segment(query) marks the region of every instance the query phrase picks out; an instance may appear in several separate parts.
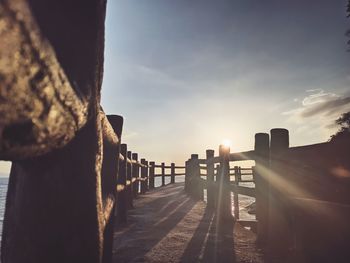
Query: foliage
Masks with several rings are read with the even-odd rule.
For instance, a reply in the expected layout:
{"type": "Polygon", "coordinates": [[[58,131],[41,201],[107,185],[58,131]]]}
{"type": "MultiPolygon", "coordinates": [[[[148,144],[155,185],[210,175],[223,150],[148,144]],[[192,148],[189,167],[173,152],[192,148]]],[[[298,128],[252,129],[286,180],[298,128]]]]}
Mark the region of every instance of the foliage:
{"type": "Polygon", "coordinates": [[[343,113],[335,122],[335,124],[339,125],[340,127],[336,134],[332,135],[330,140],[332,141],[337,140],[343,138],[343,139],[348,138],[350,138],[350,112],[345,112],[347,113],[343,113]]]}

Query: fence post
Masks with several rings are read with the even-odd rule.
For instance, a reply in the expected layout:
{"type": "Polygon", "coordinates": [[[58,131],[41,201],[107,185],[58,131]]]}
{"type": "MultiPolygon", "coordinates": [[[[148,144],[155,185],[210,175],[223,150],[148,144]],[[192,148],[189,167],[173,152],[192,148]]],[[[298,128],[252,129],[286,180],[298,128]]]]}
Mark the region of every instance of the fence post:
{"type": "Polygon", "coordinates": [[[219,174],[220,168],[220,164],[217,164],[215,168],[216,172],[215,173],[215,178],[214,178],[216,182],[219,180],[219,176],[220,172],[219,174]]]}
{"type": "Polygon", "coordinates": [[[137,163],[138,161],[138,155],[137,153],[133,153],[132,156],[132,160],[134,161],[132,167],[133,165],[133,174],[132,176],[135,181],[134,180],[133,187],[133,197],[136,198],[139,192],[139,164],[137,163]]]}
{"type": "Polygon", "coordinates": [[[203,186],[202,179],[201,181],[200,174],[200,169],[199,162],[198,158],[199,158],[198,154],[192,154],[191,157],[189,165],[190,175],[189,179],[190,185],[189,183],[190,188],[189,193],[195,198],[202,200],[204,199],[203,186]]]}
{"type": "Polygon", "coordinates": [[[187,186],[188,184],[188,193],[193,197],[195,192],[194,187],[195,187],[194,176],[195,178],[195,173],[194,166],[195,168],[194,162],[198,159],[198,155],[196,154],[191,154],[191,157],[188,161],[188,171],[186,175],[188,177],[188,181],[187,186]]]}
{"type": "Polygon", "coordinates": [[[127,199],[128,199],[128,207],[129,209],[135,207],[133,206],[133,184],[132,184],[132,169],[133,169],[133,167],[132,164],[129,162],[127,160],[132,161],[132,152],[131,151],[127,151],[127,160],[126,160],[127,161],[127,181],[128,181],[128,187],[127,187],[127,199]]]}
{"type": "Polygon", "coordinates": [[[146,184],[147,186],[146,177],[147,167],[143,167],[146,165],[146,161],[143,157],[140,161],[142,165],[141,168],[141,194],[144,194],[146,191],[146,184]]]}
{"type": "Polygon", "coordinates": [[[145,160],[145,167],[146,165],[145,170],[145,175],[146,179],[145,184],[145,191],[148,191],[149,189],[149,164],[147,160],[145,160]]]}
{"type": "Polygon", "coordinates": [[[236,190],[233,195],[234,197],[234,216],[236,220],[239,220],[239,202],[238,193],[238,189],[240,178],[240,170],[238,166],[235,166],[234,169],[234,174],[235,180],[234,182],[236,190]]]}
{"type": "Polygon", "coordinates": [[[195,198],[197,198],[199,200],[204,200],[204,181],[201,177],[201,172],[199,160],[197,160],[199,159],[195,160],[193,164],[194,166],[194,178],[193,178],[195,183],[194,187],[195,193],[195,198]]]}
{"type": "Polygon", "coordinates": [[[119,141],[117,149],[113,149],[108,142],[103,141],[103,159],[101,175],[101,181],[102,195],[109,198],[113,198],[114,200],[109,216],[105,215],[106,225],[104,231],[102,263],[112,263],[113,240],[115,217],[114,215],[116,211],[117,201],[117,193],[116,189],[118,182],[119,165],[120,143],[122,133],[123,121],[123,117],[116,115],[108,115],[107,119],[111,126],[119,141]]]}
{"type": "Polygon", "coordinates": [[[215,167],[214,185],[215,195],[215,207],[218,208],[218,199],[219,195],[218,194],[219,184],[220,168],[220,164],[217,164],[215,167]]]}
{"type": "Polygon", "coordinates": [[[208,162],[208,160],[214,157],[214,150],[206,150],[206,156],[207,164],[206,162],[207,174],[207,206],[210,208],[214,208],[215,206],[215,198],[214,179],[214,163],[212,162],[208,162]]]}
{"type": "Polygon", "coordinates": [[[190,185],[190,175],[191,177],[190,170],[190,159],[185,162],[185,185],[184,189],[186,193],[189,193],[190,185]]]}
{"type": "Polygon", "coordinates": [[[175,183],[175,163],[171,163],[171,184],[175,183]]]}
{"type": "Polygon", "coordinates": [[[161,164],[161,176],[162,186],[165,186],[165,164],[163,161],[161,164]]]}
{"type": "Polygon", "coordinates": [[[219,185],[218,194],[218,213],[219,220],[223,220],[224,221],[233,219],[232,213],[231,200],[231,195],[229,171],[229,160],[230,148],[222,145],[221,144],[219,148],[220,164],[219,185]]]}
{"type": "Polygon", "coordinates": [[[255,144],[254,148],[255,154],[255,166],[253,169],[253,177],[255,182],[256,196],[256,208],[257,230],[257,241],[260,243],[267,241],[268,230],[269,198],[269,174],[268,170],[269,164],[269,134],[265,133],[256,133],[255,136],[255,144]]]}
{"type": "Polygon", "coordinates": [[[155,185],[154,183],[155,181],[154,177],[155,173],[155,162],[149,162],[149,189],[154,189],[155,185]]]}
{"type": "Polygon", "coordinates": [[[125,224],[127,221],[127,145],[125,144],[121,144],[120,149],[121,154],[124,158],[124,162],[119,162],[119,168],[118,185],[120,185],[124,187],[124,189],[117,194],[117,210],[116,214],[117,222],[125,224]]]}
{"type": "Polygon", "coordinates": [[[287,168],[285,162],[282,158],[283,153],[289,148],[289,134],[287,129],[272,129],[271,132],[270,159],[270,168],[274,178],[270,178],[269,213],[269,233],[268,237],[269,247],[269,251],[273,251],[277,250],[281,255],[285,253],[289,245],[291,233],[289,232],[288,221],[288,204],[286,198],[283,194],[283,185],[275,183],[281,181],[283,175],[287,168]]]}

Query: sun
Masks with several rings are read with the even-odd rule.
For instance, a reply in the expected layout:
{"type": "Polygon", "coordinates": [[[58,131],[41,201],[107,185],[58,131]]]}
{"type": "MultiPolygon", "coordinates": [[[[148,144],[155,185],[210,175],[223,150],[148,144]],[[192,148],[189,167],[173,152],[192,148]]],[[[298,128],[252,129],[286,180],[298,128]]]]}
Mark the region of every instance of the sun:
{"type": "Polygon", "coordinates": [[[223,139],[221,144],[226,148],[231,148],[232,145],[231,140],[227,139],[223,139]]]}

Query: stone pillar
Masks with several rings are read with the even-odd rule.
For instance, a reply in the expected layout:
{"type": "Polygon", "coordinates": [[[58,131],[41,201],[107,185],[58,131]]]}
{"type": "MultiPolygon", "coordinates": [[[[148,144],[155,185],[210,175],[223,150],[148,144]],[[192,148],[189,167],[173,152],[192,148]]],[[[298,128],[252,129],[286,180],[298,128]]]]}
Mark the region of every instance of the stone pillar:
{"type": "Polygon", "coordinates": [[[217,207],[219,220],[227,221],[233,219],[232,213],[231,200],[231,195],[229,171],[229,162],[230,148],[220,145],[219,149],[220,163],[220,172],[218,180],[218,198],[217,203],[218,201],[217,207]]]}
{"type": "Polygon", "coordinates": [[[210,208],[214,208],[215,206],[215,195],[214,176],[214,164],[213,162],[209,162],[207,161],[214,157],[214,150],[206,150],[207,170],[207,206],[210,208]]]}
{"type": "Polygon", "coordinates": [[[256,207],[257,229],[258,242],[266,242],[267,238],[268,230],[269,201],[269,162],[269,134],[265,133],[257,133],[255,136],[255,144],[254,148],[255,154],[255,166],[253,170],[253,175],[255,183],[256,195],[256,207]]]}

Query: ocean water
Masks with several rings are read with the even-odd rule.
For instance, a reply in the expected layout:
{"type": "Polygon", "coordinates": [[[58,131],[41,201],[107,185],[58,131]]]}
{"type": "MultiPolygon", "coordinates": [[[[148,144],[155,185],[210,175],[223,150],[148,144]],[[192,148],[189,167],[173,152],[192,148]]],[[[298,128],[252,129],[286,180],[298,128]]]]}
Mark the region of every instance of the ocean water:
{"type": "Polygon", "coordinates": [[[0,241],[1,239],[2,232],[2,228],[4,217],[5,207],[6,197],[8,185],[8,178],[4,178],[0,177],[0,241]]]}

